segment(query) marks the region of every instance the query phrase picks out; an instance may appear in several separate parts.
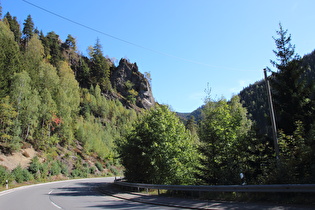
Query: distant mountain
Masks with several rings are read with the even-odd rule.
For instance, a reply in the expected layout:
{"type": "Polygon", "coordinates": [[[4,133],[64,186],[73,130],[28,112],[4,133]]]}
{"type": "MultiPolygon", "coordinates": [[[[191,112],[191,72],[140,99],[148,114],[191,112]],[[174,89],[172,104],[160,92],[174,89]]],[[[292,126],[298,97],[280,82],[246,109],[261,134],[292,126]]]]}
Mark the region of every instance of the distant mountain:
{"type": "Polygon", "coordinates": [[[204,106],[204,105],[191,112],[192,113],[181,113],[177,112],[176,114],[185,122],[192,116],[194,117],[196,122],[198,123],[201,119],[201,116],[202,110],[204,106]]]}

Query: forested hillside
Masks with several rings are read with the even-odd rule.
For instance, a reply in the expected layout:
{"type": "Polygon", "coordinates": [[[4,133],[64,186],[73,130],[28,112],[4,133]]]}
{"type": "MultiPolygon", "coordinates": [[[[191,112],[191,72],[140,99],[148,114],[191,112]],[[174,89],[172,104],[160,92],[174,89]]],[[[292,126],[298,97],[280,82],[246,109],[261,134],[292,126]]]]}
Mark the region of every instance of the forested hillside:
{"type": "Polygon", "coordinates": [[[37,169],[18,169],[24,172],[24,182],[34,176],[39,176],[44,179],[51,175],[57,175],[61,173],[67,176],[85,176],[96,173],[118,173],[117,167],[121,168],[117,159],[117,153],[115,149],[115,141],[125,133],[128,126],[137,119],[138,113],[144,108],[149,108],[155,104],[148,78],[139,72],[137,65],[131,63],[125,59],[121,60],[118,66],[105,56],[98,40],[94,46],[89,48],[89,57],[80,54],[76,46],[76,40],[70,35],[63,42],[55,32],[50,32],[45,35],[36,28],[30,15],[25,19],[23,25],[19,24],[17,17],[12,17],[8,12],[0,22],[0,152],[8,155],[23,148],[31,147],[40,153],[31,163],[36,165],[37,169]],[[48,172],[57,168],[55,173],[48,172]]]}

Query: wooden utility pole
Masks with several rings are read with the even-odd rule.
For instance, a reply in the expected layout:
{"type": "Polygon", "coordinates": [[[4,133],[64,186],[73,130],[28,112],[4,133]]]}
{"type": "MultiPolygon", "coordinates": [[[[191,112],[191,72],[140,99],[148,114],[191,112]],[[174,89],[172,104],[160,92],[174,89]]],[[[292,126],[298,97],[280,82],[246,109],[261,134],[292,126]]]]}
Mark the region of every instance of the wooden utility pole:
{"type": "Polygon", "coordinates": [[[266,71],[266,67],[264,70],[264,74],[266,85],[267,92],[268,98],[269,107],[270,113],[271,122],[272,126],[272,130],[274,143],[274,147],[276,155],[276,159],[279,160],[279,149],[277,135],[277,129],[276,124],[274,111],[273,106],[271,93],[270,86],[266,71]]]}

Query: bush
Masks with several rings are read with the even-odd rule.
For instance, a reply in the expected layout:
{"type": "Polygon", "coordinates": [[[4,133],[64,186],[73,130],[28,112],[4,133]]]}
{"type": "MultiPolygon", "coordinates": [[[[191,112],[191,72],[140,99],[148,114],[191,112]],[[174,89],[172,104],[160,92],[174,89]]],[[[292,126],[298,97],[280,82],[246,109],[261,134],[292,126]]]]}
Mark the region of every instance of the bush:
{"type": "Polygon", "coordinates": [[[71,171],[71,177],[73,178],[80,177],[82,173],[81,172],[79,169],[75,169],[71,171]]]}
{"type": "Polygon", "coordinates": [[[68,167],[66,164],[62,163],[60,163],[61,171],[61,173],[65,175],[66,176],[70,175],[69,174],[68,167]]]}
{"type": "Polygon", "coordinates": [[[112,173],[116,176],[119,175],[119,172],[116,167],[111,167],[110,169],[112,173]]]}
{"type": "Polygon", "coordinates": [[[91,174],[95,174],[96,168],[95,166],[91,166],[89,169],[89,173],[91,174]]]}
{"type": "Polygon", "coordinates": [[[71,177],[75,178],[77,177],[81,177],[85,178],[88,177],[89,168],[77,168],[73,170],[72,169],[71,176],[71,177]]]}
{"type": "Polygon", "coordinates": [[[9,182],[13,179],[12,178],[9,171],[3,166],[0,166],[0,185],[4,185],[3,186],[6,184],[6,180],[10,181],[9,182]]]}
{"type": "Polygon", "coordinates": [[[40,165],[40,169],[41,177],[42,179],[46,179],[48,175],[48,170],[49,172],[48,168],[48,164],[47,163],[43,163],[40,165]]]}
{"type": "Polygon", "coordinates": [[[33,179],[33,177],[31,173],[27,170],[26,169],[22,169],[22,168],[20,165],[18,166],[12,171],[12,175],[17,183],[21,183],[33,179]]]}
{"type": "Polygon", "coordinates": [[[61,172],[61,168],[59,162],[60,161],[53,161],[50,166],[50,175],[59,175],[61,172]]]}
{"type": "Polygon", "coordinates": [[[31,161],[29,168],[28,167],[29,172],[32,172],[30,173],[35,174],[39,172],[40,171],[41,163],[40,163],[38,158],[36,155],[31,161]]]}
{"type": "Polygon", "coordinates": [[[95,165],[99,171],[103,171],[104,170],[103,166],[100,162],[96,162],[95,165]]]}

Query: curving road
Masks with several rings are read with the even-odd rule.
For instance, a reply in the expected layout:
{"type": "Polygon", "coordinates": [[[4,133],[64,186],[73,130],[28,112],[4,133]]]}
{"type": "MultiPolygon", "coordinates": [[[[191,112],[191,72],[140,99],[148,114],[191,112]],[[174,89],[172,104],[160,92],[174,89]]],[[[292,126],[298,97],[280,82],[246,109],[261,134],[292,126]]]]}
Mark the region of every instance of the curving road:
{"type": "MultiPolygon", "coordinates": [[[[66,210],[75,210],[79,209],[86,210],[109,209],[161,209],[162,206],[159,206],[139,203],[125,200],[110,196],[107,196],[97,191],[97,187],[101,186],[106,188],[106,183],[113,182],[114,178],[95,178],[91,179],[87,179],[73,180],[49,183],[35,185],[18,188],[6,191],[0,192],[0,209],[7,210],[59,210],[57,209],[66,210]]],[[[176,208],[167,207],[163,206],[162,209],[174,209],[176,208]]]]}

